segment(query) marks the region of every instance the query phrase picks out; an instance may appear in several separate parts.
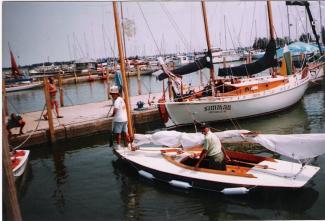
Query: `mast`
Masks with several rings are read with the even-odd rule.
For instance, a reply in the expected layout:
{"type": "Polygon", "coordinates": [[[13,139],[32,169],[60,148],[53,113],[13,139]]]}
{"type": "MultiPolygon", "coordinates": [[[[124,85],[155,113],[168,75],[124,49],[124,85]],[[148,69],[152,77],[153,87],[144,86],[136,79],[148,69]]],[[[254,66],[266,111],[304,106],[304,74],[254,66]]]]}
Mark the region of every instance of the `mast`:
{"type": "Polygon", "coordinates": [[[268,0],[267,3],[268,16],[269,20],[270,35],[270,39],[274,39],[273,40],[275,39],[274,36],[275,31],[274,33],[273,19],[272,14],[271,2],[268,0]]]}
{"type": "Polygon", "coordinates": [[[122,36],[123,42],[124,54],[124,58],[127,59],[126,52],[125,36],[125,29],[124,22],[123,11],[122,2],[120,2],[121,19],[122,21],[122,36]]]}
{"type": "Polygon", "coordinates": [[[205,31],[207,45],[208,51],[208,57],[209,55],[211,65],[210,70],[210,78],[211,82],[212,96],[215,96],[215,82],[214,69],[212,57],[211,46],[209,35],[207,20],[206,10],[205,5],[205,1],[203,0],[201,2],[202,7],[203,19],[204,19],[205,31]]]}
{"type": "Polygon", "coordinates": [[[227,51],[227,38],[226,31],[227,33],[226,22],[226,17],[224,14],[224,24],[225,38],[225,47],[227,51]]]}
{"type": "Polygon", "coordinates": [[[131,113],[129,97],[128,90],[128,83],[126,78],[126,74],[123,49],[122,42],[120,26],[120,22],[118,14],[117,2],[115,1],[113,2],[113,6],[115,25],[116,35],[117,39],[119,55],[121,72],[122,74],[123,87],[123,91],[125,98],[126,108],[127,112],[128,124],[128,129],[129,135],[132,141],[134,134],[133,129],[133,125],[131,113]]]}
{"type": "Polygon", "coordinates": [[[290,41],[287,43],[290,43],[291,39],[291,34],[290,30],[291,24],[290,26],[289,12],[288,6],[286,5],[287,12],[287,16],[288,28],[288,36],[289,34],[288,39],[289,37],[288,41],[290,41]]]}

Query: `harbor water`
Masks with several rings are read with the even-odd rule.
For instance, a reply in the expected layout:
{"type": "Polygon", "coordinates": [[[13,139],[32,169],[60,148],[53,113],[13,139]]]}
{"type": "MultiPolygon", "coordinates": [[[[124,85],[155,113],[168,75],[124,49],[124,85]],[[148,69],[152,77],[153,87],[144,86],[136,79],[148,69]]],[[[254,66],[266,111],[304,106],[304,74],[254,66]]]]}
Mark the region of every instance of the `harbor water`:
{"type": "MultiPolygon", "coordinates": [[[[265,191],[251,192],[246,195],[234,196],[226,196],[221,194],[202,191],[183,191],[164,184],[150,182],[138,176],[132,168],[118,160],[109,146],[110,134],[103,134],[56,143],[52,146],[41,146],[31,147],[30,165],[24,178],[18,187],[20,204],[23,220],[30,221],[58,220],[62,221],[105,220],[219,220],[284,219],[325,219],[325,155],[312,159],[311,164],[321,167],[319,171],[303,189],[272,192],[265,191]]],[[[298,133],[325,133],[325,118],[324,83],[309,88],[301,101],[287,110],[270,115],[230,122],[215,123],[213,127],[220,130],[239,128],[267,133],[287,134],[298,133]]],[[[100,82],[65,85],[65,92],[69,97],[67,104],[71,98],[71,104],[86,103],[100,101],[107,99],[106,86],[100,82]]],[[[8,93],[10,111],[25,112],[41,110],[44,104],[43,90],[37,89],[25,92],[8,93]]],[[[161,82],[157,82],[153,77],[143,77],[143,91],[161,92],[161,82]]],[[[140,133],[162,129],[159,118],[155,124],[143,125],[135,129],[140,133]]],[[[199,85],[199,76],[185,79],[194,86],[199,85]]],[[[135,79],[131,79],[131,94],[135,95],[137,90],[135,79]]],[[[182,129],[188,131],[195,131],[194,126],[182,129]]],[[[265,150],[259,150],[262,155],[272,154],[265,150]]]]}

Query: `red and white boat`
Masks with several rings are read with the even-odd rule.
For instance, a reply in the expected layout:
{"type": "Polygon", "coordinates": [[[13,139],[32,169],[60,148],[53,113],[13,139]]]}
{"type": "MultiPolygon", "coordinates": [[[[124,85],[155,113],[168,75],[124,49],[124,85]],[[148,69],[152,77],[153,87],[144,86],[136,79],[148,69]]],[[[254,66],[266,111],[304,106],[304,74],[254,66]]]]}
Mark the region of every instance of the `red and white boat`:
{"type": "Polygon", "coordinates": [[[13,172],[13,174],[16,179],[21,176],[25,172],[26,166],[27,166],[30,152],[29,150],[18,150],[14,151],[12,156],[11,157],[11,164],[13,172]]]}

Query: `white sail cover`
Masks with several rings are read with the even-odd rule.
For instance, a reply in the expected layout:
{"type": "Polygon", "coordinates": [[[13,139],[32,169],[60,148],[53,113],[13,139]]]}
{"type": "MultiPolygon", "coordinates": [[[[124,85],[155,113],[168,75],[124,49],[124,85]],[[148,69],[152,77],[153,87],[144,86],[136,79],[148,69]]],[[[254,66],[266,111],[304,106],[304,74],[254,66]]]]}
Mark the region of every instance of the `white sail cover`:
{"type": "MultiPolygon", "coordinates": [[[[204,140],[204,135],[201,133],[189,133],[174,131],[160,131],[153,134],[135,134],[134,143],[137,146],[150,143],[156,145],[161,145],[171,147],[176,147],[181,146],[186,147],[190,147],[203,144],[204,140]]],[[[250,132],[246,130],[227,130],[229,131],[218,132],[214,133],[217,135],[221,142],[226,143],[234,143],[241,142],[245,141],[241,134],[250,132]]]]}
{"type": "MultiPolygon", "coordinates": [[[[217,132],[215,133],[222,143],[238,143],[242,142],[257,143],[272,151],[291,158],[299,160],[312,158],[321,155],[325,153],[325,134],[298,134],[286,135],[264,134],[252,134],[245,130],[227,130],[229,131],[217,132]]],[[[139,146],[145,144],[151,144],[163,146],[174,147],[184,146],[184,148],[193,146],[202,145],[204,140],[204,135],[200,133],[189,133],[174,131],[161,131],[153,134],[135,134],[134,145],[139,146]]]]}
{"type": "Polygon", "coordinates": [[[254,137],[243,135],[246,141],[254,143],[258,143],[264,147],[272,151],[291,158],[299,160],[302,159],[307,159],[316,157],[325,153],[325,134],[298,134],[286,135],[264,134],[260,134],[254,137]]]}

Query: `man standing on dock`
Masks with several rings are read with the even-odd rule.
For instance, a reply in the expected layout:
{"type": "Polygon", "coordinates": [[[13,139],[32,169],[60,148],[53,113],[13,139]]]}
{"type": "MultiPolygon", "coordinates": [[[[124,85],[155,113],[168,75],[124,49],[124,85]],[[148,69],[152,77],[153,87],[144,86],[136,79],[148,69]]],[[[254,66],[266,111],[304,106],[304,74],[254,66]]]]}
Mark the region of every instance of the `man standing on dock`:
{"type": "Polygon", "coordinates": [[[125,139],[129,147],[131,148],[130,140],[128,134],[127,119],[126,106],[124,101],[122,97],[120,97],[119,90],[118,86],[113,86],[109,88],[111,97],[112,95],[114,108],[111,117],[115,117],[113,119],[113,134],[114,132],[116,138],[117,148],[120,148],[121,138],[122,131],[125,135],[125,139]]]}

